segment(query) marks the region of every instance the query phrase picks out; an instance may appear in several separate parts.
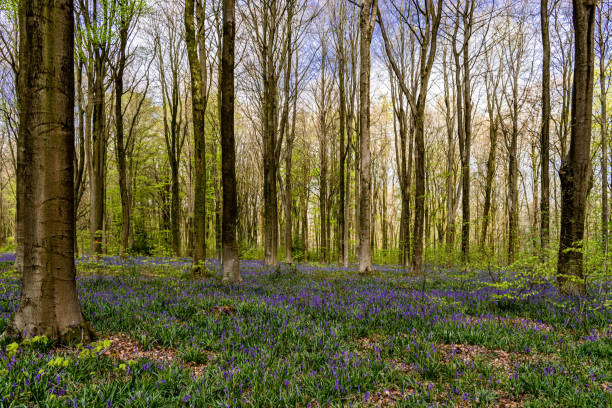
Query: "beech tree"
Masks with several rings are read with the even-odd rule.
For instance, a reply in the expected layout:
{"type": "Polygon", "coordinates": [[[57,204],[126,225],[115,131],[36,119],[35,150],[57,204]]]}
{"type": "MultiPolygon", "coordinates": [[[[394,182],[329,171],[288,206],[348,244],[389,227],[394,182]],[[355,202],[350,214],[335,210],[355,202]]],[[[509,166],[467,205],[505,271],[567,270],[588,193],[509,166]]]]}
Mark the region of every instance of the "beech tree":
{"type": "Polygon", "coordinates": [[[601,148],[601,221],[602,241],[605,254],[608,250],[609,230],[609,206],[608,202],[609,194],[609,165],[608,144],[609,130],[607,106],[609,88],[612,77],[610,71],[612,64],[610,39],[612,35],[612,3],[608,0],[604,0],[597,6],[597,25],[596,48],[598,56],[599,92],[600,113],[599,117],[601,148]]]}
{"type": "Polygon", "coordinates": [[[572,0],[575,45],[574,52],[574,72],[572,90],[571,117],[571,139],[568,153],[563,159],[562,165],[559,173],[561,181],[561,225],[557,272],[557,278],[560,289],[563,293],[576,295],[586,293],[583,268],[584,228],[588,192],[593,185],[592,166],[590,156],[594,74],[594,34],[596,2],[591,0],[572,0]]]}
{"type": "Polygon", "coordinates": [[[372,270],[371,247],[371,163],[370,138],[370,45],[378,11],[377,0],[362,0],[361,5],[359,26],[360,30],[360,46],[359,93],[360,109],[359,113],[360,177],[359,229],[359,273],[368,273],[372,270]]]}
{"type": "Polygon", "coordinates": [[[193,262],[192,275],[197,276],[201,275],[202,264],[206,258],[206,168],[205,115],[207,94],[206,93],[206,49],[204,45],[204,21],[206,4],[201,4],[201,0],[186,0],[184,15],[187,53],[190,70],[193,132],[194,146],[194,169],[195,177],[193,212],[193,262]],[[198,16],[194,18],[194,8],[195,8],[198,16]]]}
{"type": "Polygon", "coordinates": [[[542,71],[542,116],[540,146],[541,190],[540,207],[540,243],[543,256],[548,245],[550,233],[550,191],[549,168],[550,154],[549,156],[550,144],[550,117],[551,113],[550,100],[550,48],[549,27],[548,0],[541,0],[540,11],[542,43],[543,48],[542,71]]]}
{"type": "Polygon", "coordinates": [[[235,16],[235,0],[223,0],[223,36],[220,85],[221,89],[221,123],[222,172],[223,194],[222,233],[222,258],[223,282],[241,283],[236,236],[236,223],[238,214],[237,201],[235,161],[234,114],[234,68],[235,16]]]}
{"type": "Polygon", "coordinates": [[[23,262],[21,266],[22,286],[19,307],[7,331],[10,336],[21,337],[43,335],[64,342],[89,340],[93,334],[82,313],[77,295],[74,250],[75,229],[74,210],[74,26],[73,0],[21,0],[19,4],[19,64],[22,68],[17,83],[19,112],[18,167],[18,218],[23,227],[22,246],[23,262]]]}

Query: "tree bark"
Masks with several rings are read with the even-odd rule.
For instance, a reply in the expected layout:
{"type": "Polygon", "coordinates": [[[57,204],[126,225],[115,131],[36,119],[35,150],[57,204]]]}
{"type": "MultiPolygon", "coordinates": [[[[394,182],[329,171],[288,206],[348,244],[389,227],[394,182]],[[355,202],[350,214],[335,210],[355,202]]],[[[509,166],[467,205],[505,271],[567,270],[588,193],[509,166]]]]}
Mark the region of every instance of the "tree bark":
{"type": "Polygon", "coordinates": [[[370,47],[377,11],[377,0],[362,0],[360,14],[360,62],[359,83],[360,110],[359,114],[360,170],[359,241],[359,273],[368,273],[372,271],[371,247],[371,225],[370,221],[371,211],[371,173],[370,138],[370,47]]]}
{"type": "Polygon", "coordinates": [[[348,230],[346,227],[346,198],[345,175],[346,157],[345,136],[346,114],[346,92],[345,81],[346,57],[344,47],[344,25],[342,20],[344,16],[340,16],[339,27],[336,33],[338,44],[338,55],[337,53],[338,63],[339,95],[339,142],[340,146],[339,161],[339,192],[338,215],[338,227],[340,233],[338,237],[338,265],[348,266],[348,230]]]}
{"type": "Polygon", "coordinates": [[[93,98],[92,115],[92,152],[90,156],[91,160],[90,187],[90,254],[94,255],[98,255],[102,253],[102,243],[104,210],[105,170],[106,152],[105,111],[104,70],[106,65],[97,57],[94,63],[95,67],[95,77],[91,97],[93,98]]]}
{"type": "Polygon", "coordinates": [[[119,53],[115,76],[115,121],[116,153],[118,170],[120,194],[121,206],[121,226],[120,257],[125,257],[127,253],[130,227],[130,200],[127,182],[127,175],[126,152],[124,140],[123,111],[122,97],[124,92],[123,80],[126,61],[126,52],[128,37],[128,23],[123,12],[121,14],[119,33],[119,53]]]}
{"type": "Polygon", "coordinates": [[[551,106],[550,103],[550,50],[549,29],[548,6],[548,0],[541,0],[541,6],[540,10],[543,53],[542,80],[542,125],[540,141],[541,196],[540,209],[540,234],[541,256],[544,260],[550,237],[550,180],[549,175],[550,149],[549,142],[551,106]]]}
{"type": "Polygon", "coordinates": [[[609,25],[609,16],[610,10],[604,11],[603,5],[599,5],[599,12],[598,31],[599,41],[599,68],[601,117],[600,115],[601,137],[601,145],[602,153],[601,157],[602,185],[602,199],[601,219],[602,241],[604,250],[607,254],[608,249],[609,233],[609,209],[608,200],[609,190],[608,169],[609,165],[608,158],[608,128],[607,105],[607,93],[608,89],[606,65],[606,58],[610,45],[609,38],[604,30],[604,18],[609,25]]]}
{"type": "MultiPolygon", "coordinates": [[[[194,10],[196,6],[194,0],[186,0],[184,13],[185,35],[190,70],[193,126],[194,148],[194,193],[193,226],[193,257],[192,278],[202,277],[203,268],[205,271],[206,249],[206,165],[205,158],[206,154],[205,127],[204,83],[202,81],[202,67],[198,53],[198,45],[196,33],[194,10]]],[[[202,27],[197,26],[198,35],[203,35],[202,27]]],[[[175,232],[173,228],[173,237],[175,232]]]]}
{"type": "Polygon", "coordinates": [[[223,0],[223,32],[221,82],[221,124],[222,173],[223,191],[222,230],[222,258],[223,282],[241,283],[240,269],[236,236],[236,230],[238,214],[236,185],[234,119],[234,75],[235,11],[235,0],[223,0]]]}
{"type": "Polygon", "coordinates": [[[594,70],[594,32],[595,0],[573,0],[573,23],[575,40],[574,77],[573,82],[571,116],[571,139],[568,155],[564,157],[560,171],[561,187],[561,226],[557,273],[557,279],[561,292],[576,295],[586,293],[583,271],[583,244],[587,197],[592,183],[592,171],[590,157],[594,70]]]}
{"type": "Polygon", "coordinates": [[[7,331],[9,335],[22,338],[43,335],[64,342],[88,342],[93,334],[82,313],[77,294],[74,255],[75,226],[74,209],[74,25],[72,0],[27,0],[19,2],[19,63],[22,68],[18,80],[19,107],[18,172],[19,215],[23,230],[23,237],[19,244],[23,247],[22,286],[19,307],[7,331]]]}
{"type": "Polygon", "coordinates": [[[320,189],[319,194],[320,222],[320,262],[325,264],[328,260],[328,253],[327,204],[327,166],[328,158],[326,113],[326,97],[327,87],[325,74],[326,46],[322,37],[321,42],[321,77],[320,88],[319,125],[320,129],[319,150],[320,167],[319,170],[319,185],[320,189]]]}

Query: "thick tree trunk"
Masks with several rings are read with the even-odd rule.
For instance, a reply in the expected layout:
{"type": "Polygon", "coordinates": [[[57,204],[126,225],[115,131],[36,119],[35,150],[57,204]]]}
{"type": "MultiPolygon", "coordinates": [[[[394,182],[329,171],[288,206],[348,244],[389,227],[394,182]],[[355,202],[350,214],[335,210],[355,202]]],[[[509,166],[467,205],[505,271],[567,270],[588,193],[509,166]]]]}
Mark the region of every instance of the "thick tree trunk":
{"type": "Polygon", "coordinates": [[[573,82],[571,116],[571,139],[568,155],[564,157],[560,171],[561,187],[561,226],[557,273],[557,279],[561,292],[569,294],[584,294],[586,289],[583,279],[583,244],[587,197],[592,181],[592,171],[590,157],[594,70],[594,32],[595,0],[573,0],[573,21],[575,41],[574,76],[573,82]]]}
{"type": "Polygon", "coordinates": [[[360,131],[360,185],[359,226],[359,273],[368,273],[372,271],[371,248],[371,224],[370,220],[371,214],[371,168],[370,135],[370,47],[377,8],[377,0],[362,0],[360,14],[360,68],[359,77],[360,85],[359,89],[360,105],[359,123],[360,131]]]}
{"type": "Polygon", "coordinates": [[[221,130],[222,168],[223,196],[222,225],[222,265],[224,282],[238,283],[242,281],[240,274],[240,269],[236,236],[236,230],[238,214],[236,183],[234,121],[234,72],[235,0],[223,0],[223,36],[221,68],[221,130]]]}
{"type": "Polygon", "coordinates": [[[549,144],[550,122],[551,107],[550,102],[550,50],[548,8],[548,0],[541,0],[541,6],[540,10],[543,51],[542,82],[542,125],[540,141],[540,147],[541,191],[540,214],[540,236],[541,252],[542,260],[546,256],[545,252],[549,242],[550,236],[550,180],[549,176],[550,148],[549,144]]]}
{"type": "Polygon", "coordinates": [[[9,335],[17,337],[30,337],[43,334],[63,342],[82,342],[90,340],[93,334],[81,311],[76,288],[74,253],[75,226],[74,213],[74,25],[72,0],[34,0],[19,2],[19,23],[20,29],[19,64],[22,68],[18,81],[19,106],[18,173],[19,214],[24,236],[19,244],[23,247],[22,286],[19,307],[7,331],[9,335]]]}
{"type": "MultiPolygon", "coordinates": [[[[202,276],[206,254],[206,165],[205,158],[206,154],[205,133],[205,117],[204,94],[202,78],[202,68],[198,52],[198,45],[196,34],[194,11],[196,5],[194,0],[186,0],[184,14],[185,34],[190,71],[193,125],[194,149],[194,199],[193,222],[193,258],[192,277],[197,278],[202,276]]],[[[178,222],[178,198],[177,193],[175,202],[175,187],[178,193],[178,179],[175,181],[173,168],[173,192],[172,197],[173,218],[172,229],[175,255],[181,248],[177,245],[179,237],[178,222]]]]}

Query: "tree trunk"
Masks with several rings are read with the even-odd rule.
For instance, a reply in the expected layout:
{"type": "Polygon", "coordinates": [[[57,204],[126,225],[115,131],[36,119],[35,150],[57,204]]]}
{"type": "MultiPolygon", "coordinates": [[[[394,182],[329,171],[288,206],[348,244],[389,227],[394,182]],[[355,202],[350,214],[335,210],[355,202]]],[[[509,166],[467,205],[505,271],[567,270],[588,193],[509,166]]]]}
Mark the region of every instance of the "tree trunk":
{"type": "Polygon", "coordinates": [[[224,282],[238,283],[242,281],[240,274],[236,233],[236,228],[238,215],[236,182],[235,159],[234,114],[234,76],[235,0],[223,0],[223,32],[221,80],[221,123],[222,172],[223,192],[222,228],[222,265],[224,282]]]}
{"type": "Polygon", "coordinates": [[[550,94],[550,46],[549,33],[548,10],[548,0],[541,0],[540,17],[541,15],[541,29],[543,49],[542,84],[542,125],[540,143],[541,192],[540,213],[540,233],[541,255],[543,260],[546,256],[546,250],[550,236],[550,203],[549,154],[550,113],[551,115],[550,94]]]}
{"type": "MultiPolygon", "coordinates": [[[[463,124],[465,128],[464,135],[462,156],[462,226],[461,245],[463,260],[465,263],[469,262],[470,228],[471,217],[470,210],[470,169],[472,132],[471,127],[472,112],[471,87],[469,49],[469,35],[465,34],[468,39],[464,40],[463,55],[463,89],[464,95],[463,99],[464,107],[463,111],[464,117],[463,124]]],[[[466,22],[464,30],[468,31],[472,29],[466,22]]],[[[468,2],[466,1],[466,12],[467,14],[468,2]]]]}
{"type": "Polygon", "coordinates": [[[123,89],[123,79],[126,62],[126,50],[128,39],[128,26],[122,14],[120,23],[119,36],[120,41],[118,58],[115,77],[115,113],[116,153],[118,170],[120,194],[121,206],[121,231],[120,254],[122,258],[126,256],[127,252],[130,227],[130,200],[127,182],[127,175],[126,152],[124,140],[123,115],[123,107],[122,103],[123,89]]]}
{"type": "Polygon", "coordinates": [[[104,211],[104,183],[106,151],[105,120],[105,99],[103,66],[106,65],[97,59],[95,63],[96,77],[93,83],[92,98],[93,96],[92,128],[92,152],[90,156],[91,160],[90,189],[90,254],[94,255],[98,255],[102,253],[102,242],[104,211]]]}
{"type": "Polygon", "coordinates": [[[388,226],[387,211],[387,200],[388,190],[387,169],[383,166],[382,183],[381,214],[381,222],[382,244],[382,249],[386,252],[389,248],[388,226]]]}
{"type": "Polygon", "coordinates": [[[321,91],[320,110],[319,114],[320,138],[319,151],[320,167],[319,178],[320,186],[319,197],[320,219],[320,262],[325,264],[328,260],[328,252],[327,207],[327,163],[328,157],[326,119],[326,84],[325,69],[326,47],[322,39],[321,50],[321,91]]]}
{"type": "Polygon", "coordinates": [[[481,233],[480,246],[481,250],[484,250],[488,229],[491,219],[491,214],[492,188],[496,165],[497,139],[498,134],[497,124],[492,112],[490,112],[489,129],[489,134],[490,146],[486,166],[485,194],[485,198],[483,212],[482,229],[481,233]]]}
{"type": "MultiPolygon", "coordinates": [[[[285,201],[284,205],[285,217],[285,229],[284,233],[285,247],[285,261],[289,264],[293,263],[292,254],[292,209],[292,182],[291,178],[292,164],[292,150],[293,146],[292,143],[287,143],[287,147],[285,159],[285,201]]],[[[295,130],[295,117],[293,117],[292,132],[293,134],[295,130]]],[[[292,135],[291,139],[293,139],[292,135]]]]}
{"type": "MultiPolygon", "coordinates": [[[[205,131],[205,119],[204,94],[202,78],[202,68],[198,54],[198,43],[196,37],[195,19],[194,14],[195,5],[194,0],[186,0],[184,13],[185,35],[190,70],[193,124],[194,150],[194,198],[193,221],[193,257],[192,278],[201,277],[206,259],[206,179],[205,158],[206,154],[205,131]]],[[[172,202],[173,214],[178,215],[178,199],[175,204],[174,190],[178,188],[178,179],[175,186],[174,169],[173,170],[173,197],[172,202]]],[[[178,230],[175,226],[179,221],[173,217],[173,238],[175,254],[179,253],[176,245],[178,230]]],[[[203,35],[200,31],[202,27],[198,27],[198,35],[203,35]]]]}
{"type": "Polygon", "coordinates": [[[599,70],[601,115],[600,119],[601,133],[601,145],[602,153],[601,157],[602,185],[602,200],[601,219],[602,241],[604,250],[606,254],[608,250],[609,224],[609,219],[608,196],[609,190],[608,169],[609,165],[608,158],[608,129],[607,106],[607,94],[608,88],[606,68],[606,54],[610,46],[609,39],[603,30],[602,25],[605,18],[604,14],[603,5],[599,6],[599,20],[598,24],[599,38],[599,70]]]}
{"type": "Polygon", "coordinates": [[[512,264],[515,259],[518,234],[518,153],[518,131],[516,123],[516,115],[514,115],[512,128],[508,162],[508,263],[512,264]]]}
{"type": "Polygon", "coordinates": [[[346,105],[345,72],[346,66],[344,44],[344,25],[340,20],[340,28],[337,32],[338,40],[338,68],[339,90],[339,142],[340,146],[339,161],[339,188],[338,219],[338,225],[339,235],[337,240],[338,256],[338,265],[346,265],[348,262],[348,256],[347,247],[348,241],[346,223],[346,214],[345,195],[346,191],[345,184],[345,165],[346,159],[345,136],[346,112],[346,105]]]}
{"type": "Polygon", "coordinates": [[[413,242],[412,253],[411,272],[416,275],[420,275],[422,270],[422,262],[425,200],[425,164],[424,121],[425,107],[424,104],[418,110],[414,119],[415,135],[415,214],[413,233],[413,242]]]}
{"type": "MultiPolygon", "coordinates": [[[[265,256],[264,265],[274,267],[278,265],[278,209],[277,184],[276,180],[278,163],[277,158],[277,151],[279,143],[277,139],[277,116],[278,112],[277,99],[277,77],[275,70],[273,47],[275,39],[270,35],[261,51],[263,85],[263,180],[263,197],[264,211],[263,215],[264,243],[265,256]]],[[[263,30],[271,30],[268,26],[263,30]]]]}
{"type": "Polygon", "coordinates": [[[20,29],[19,64],[22,68],[18,80],[19,107],[18,172],[19,213],[24,235],[19,244],[23,247],[22,286],[19,307],[7,331],[9,335],[17,337],[30,337],[43,334],[63,342],[88,342],[93,334],[82,313],[77,294],[74,255],[75,226],[74,209],[74,25],[72,0],[19,1],[19,25],[20,29]]]}
{"type": "Polygon", "coordinates": [[[561,226],[557,273],[557,278],[560,289],[563,293],[576,295],[585,293],[586,289],[583,278],[583,244],[587,197],[592,183],[592,173],[590,155],[594,71],[594,28],[595,2],[591,0],[573,0],[573,20],[575,43],[574,74],[572,96],[571,121],[571,139],[568,155],[564,157],[560,171],[561,187],[561,226]]]}
{"type": "Polygon", "coordinates": [[[174,256],[179,257],[181,256],[181,247],[180,224],[179,179],[179,164],[176,160],[171,166],[171,225],[172,243],[174,256]]]}
{"type": "Polygon", "coordinates": [[[360,68],[359,77],[360,85],[359,89],[360,105],[359,123],[360,131],[360,179],[359,232],[359,273],[369,273],[372,269],[370,238],[371,232],[370,218],[371,214],[371,168],[370,145],[370,47],[377,8],[377,0],[362,0],[360,14],[360,68]]]}

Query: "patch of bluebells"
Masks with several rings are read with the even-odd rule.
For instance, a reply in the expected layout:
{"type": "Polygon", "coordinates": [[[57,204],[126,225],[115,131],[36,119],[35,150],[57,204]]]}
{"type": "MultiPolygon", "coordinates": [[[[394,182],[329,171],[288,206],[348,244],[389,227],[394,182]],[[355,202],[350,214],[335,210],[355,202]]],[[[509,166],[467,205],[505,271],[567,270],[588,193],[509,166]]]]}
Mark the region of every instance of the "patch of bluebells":
{"type": "MultiPolygon", "coordinates": [[[[82,258],[78,262],[79,268],[129,268],[175,272],[159,276],[84,274],[77,281],[83,311],[95,328],[105,333],[126,332],[145,347],[173,348],[182,356],[210,356],[200,376],[195,377],[188,365],[201,364],[193,360],[164,364],[146,360],[118,375],[116,365],[104,358],[93,382],[87,368],[75,369],[80,375],[59,374],[43,387],[45,398],[83,406],[138,406],[128,401],[152,399],[161,404],[192,406],[306,406],[313,403],[338,404],[342,401],[360,401],[392,384],[416,406],[434,404],[436,394],[452,395],[456,404],[476,401],[480,396],[519,390],[530,398],[550,398],[550,402],[572,401],[568,395],[588,391],[588,402],[605,401],[607,394],[602,387],[584,388],[596,377],[601,385],[610,382],[609,331],[612,314],[604,294],[579,299],[561,296],[551,280],[532,285],[494,285],[484,273],[461,279],[449,271],[430,272],[427,284],[398,267],[377,267],[375,276],[363,278],[334,265],[325,267],[302,264],[269,269],[257,261],[241,261],[242,286],[224,287],[215,279],[196,281],[183,279],[191,266],[189,259],[104,257],[97,259],[82,258]],[[558,353],[565,364],[546,369],[521,362],[509,376],[498,375],[481,363],[465,362],[455,355],[447,362],[436,345],[448,343],[472,344],[522,353],[558,353]],[[545,382],[547,378],[566,376],[568,372],[574,373],[574,385],[545,382]],[[381,335],[372,347],[359,347],[358,339],[381,335]],[[213,308],[231,304],[235,310],[230,314],[215,313],[213,308]],[[521,385],[526,379],[541,385],[531,388],[521,385]],[[594,343],[598,348],[585,349],[581,342],[594,343]],[[588,365],[571,360],[588,356],[588,365]]],[[[16,309],[19,296],[19,283],[12,278],[0,279],[0,331],[4,329],[16,309]]],[[[27,364],[22,362],[23,376],[34,380],[20,387],[24,393],[35,383],[38,370],[52,355],[31,355],[27,364]]],[[[219,275],[218,260],[209,260],[206,267],[219,275]]],[[[15,387],[0,377],[0,386],[15,387]]],[[[11,361],[0,357],[0,369],[11,361]]],[[[518,278],[508,274],[508,282],[518,278]]]]}

